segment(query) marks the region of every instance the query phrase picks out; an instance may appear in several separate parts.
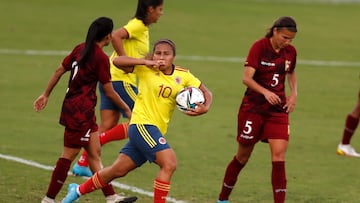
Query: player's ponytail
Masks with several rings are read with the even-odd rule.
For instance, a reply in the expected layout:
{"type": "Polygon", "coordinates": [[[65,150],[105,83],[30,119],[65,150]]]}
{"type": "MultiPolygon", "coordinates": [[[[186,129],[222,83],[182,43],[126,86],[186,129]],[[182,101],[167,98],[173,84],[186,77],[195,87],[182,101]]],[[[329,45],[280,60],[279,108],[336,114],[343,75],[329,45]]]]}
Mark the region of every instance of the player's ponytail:
{"type": "Polygon", "coordinates": [[[87,37],[86,35],[85,47],[81,54],[81,56],[78,62],[78,65],[81,66],[85,64],[92,55],[94,46],[95,46],[95,43],[100,41],[105,37],[112,32],[113,28],[113,20],[107,17],[101,17],[97,19],[90,25],[90,26],[88,30],[87,37]]]}

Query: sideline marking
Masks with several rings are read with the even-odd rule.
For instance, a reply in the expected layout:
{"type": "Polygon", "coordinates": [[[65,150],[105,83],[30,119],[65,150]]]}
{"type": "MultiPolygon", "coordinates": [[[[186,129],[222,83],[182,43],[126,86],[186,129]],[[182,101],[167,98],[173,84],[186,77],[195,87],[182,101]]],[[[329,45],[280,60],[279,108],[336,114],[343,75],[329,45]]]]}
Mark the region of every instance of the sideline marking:
{"type": "MultiPolygon", "coordinates": [[[[9,155],[1,154],[0,152],[0,158],[7,160],[16,162],[46,170],[51,171],[55,168],[51,166],[47,166],[33,161],[20,158],[9,155]]],[[[132,192],[151,197],[153,197],[153,192],[146,191],[142,189],[132,186],[124,184],[114,181],[112,181],[111,184],[119,188],[126,190],[132,191],[132,192]]],[[[175,203],[188,203],[186,202],[181,200],[177,200],[171,197],[167,197],[167,201],[175,203]]],[[[89,179],[86,177],[81,177],[81,178],[85,179],[89,179]]],[[[68,174],[69,175],[73,175],[70,171],[68,174]]]]}
{"type": "MultiPolygon", "coordinates": [[[[4,49],[0,49],[0,55],[34,55],[38,56],[42,55],[49,56],[64,56],[70,53],[67,51],[45,50],[22,50],[4,49]]],[[[220,62],[237,63],[241,63],[245,61],[245,58],[239,57],[229,57],[207,56],[183,56],[180,55],[176,56],[177,59],[193,61],[207,61],[220,62]]],[[[299,60],[298,59],[297,64],[307,65],[320,66],[331,66],[336,67],[340,66],[355,67],[360,67],[360,62],[338,61],[334,61],[312,60],[299,60]]]]}

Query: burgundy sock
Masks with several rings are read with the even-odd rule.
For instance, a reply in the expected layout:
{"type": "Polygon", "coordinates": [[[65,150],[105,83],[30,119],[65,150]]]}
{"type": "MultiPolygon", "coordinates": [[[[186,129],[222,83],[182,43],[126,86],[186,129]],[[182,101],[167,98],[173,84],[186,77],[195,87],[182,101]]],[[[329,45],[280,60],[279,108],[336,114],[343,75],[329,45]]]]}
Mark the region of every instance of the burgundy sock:
{"type": "Polygon", "coordinates": [[[344,128],[342,140],[342,144],[350,144],[350,141],[359,123],[359,118],[355,118],[350,115],[348,115],[346,119],[345,128],[344,128]]]}
{"type": "Polygon", "coordinates": [[[115,192],[112,185],[110,183],[105,186],[106,187],[101,188],[104,195],[106,197],[110,195],[114,195],[115,193],[115,192]]]}
{"type": "Polygon", "coordinates": [[[285,201],[286,189],[287,182],[286,178],[285,169],[285,162],[283,161],[275,161],[277,162],[272,162],[272,184],[274,200],[274,203],[282,203],[285,201]]]}
{"type": "Polygon", "coordinates": [[[56,164],[54,171],[53,171],[50,183],[48,187],[48,190],[46,194],[49,198],[55,199],[55,198],[61,189],[67,177],[67,174],[70,168],[71,162],[70,160],[63,158],[59,158],[56,164]]]}
{"type": "Polygon", "coordinates": [[[228,164],[224,177],[222,187],[221,192],[219,196],[219,200],[228,200],[231,193],[237,181],[238,176],[241,170],[245,165],[246,164],[242,164],[234,157],[232,161],[228,164]]]}

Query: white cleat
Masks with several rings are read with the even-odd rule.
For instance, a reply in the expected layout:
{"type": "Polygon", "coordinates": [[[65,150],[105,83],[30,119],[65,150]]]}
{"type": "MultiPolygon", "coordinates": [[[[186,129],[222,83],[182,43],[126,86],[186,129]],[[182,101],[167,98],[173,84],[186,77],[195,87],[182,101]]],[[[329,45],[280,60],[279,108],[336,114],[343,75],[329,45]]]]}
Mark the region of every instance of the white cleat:
{"type": "Polygon", "coordinates": [[[336,153],[339,155],[341,155],[353,157],[360,157],[360,154],[356,152],[356,150],[349,144],[341,144],[341,142],[338,146],[336,153]]]}
{"type": "Polygon", "coordinates": [[[134,196],[128,197],[118,194],[114,194],[114,195],[107,196],[106,199],[106,203],[132,203],[136,201],[137,199],[138,198],[134,196]]]}
{"type": "Polygon", "coordinates": [[[57,201],[46,196],[42,199],[41,203],[61,203],[57,201]]]}

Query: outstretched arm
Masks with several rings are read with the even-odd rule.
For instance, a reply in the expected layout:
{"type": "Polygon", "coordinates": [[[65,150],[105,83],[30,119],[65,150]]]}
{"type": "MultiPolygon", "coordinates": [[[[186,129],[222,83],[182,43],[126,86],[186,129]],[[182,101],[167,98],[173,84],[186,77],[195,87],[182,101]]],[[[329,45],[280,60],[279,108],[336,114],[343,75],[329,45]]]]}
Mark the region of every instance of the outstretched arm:
{"type": "Polygon", "coordinates": [[[48,100],[49,97],[53,89],[56,85],[62,76],[66,71],[66,69],[61,65],[60,65],[51,77],[45,90],[34,102],[34,108],[36,112],[38,112],[45,108],[47,104],[48,100]]]}
{"type": "Polygon", "coordinates": [[[121,69],[125,72],[127,73],[132,72],[135,65],[144,65],[150,67],[154,67],[152,66],[158,67],[162,64],[161,63],[157,61],[150,60],[142,58],[134,58],[126,56],[117,56],[119,57],[115,57],[112,62],[117,68],[121,69]]]}

